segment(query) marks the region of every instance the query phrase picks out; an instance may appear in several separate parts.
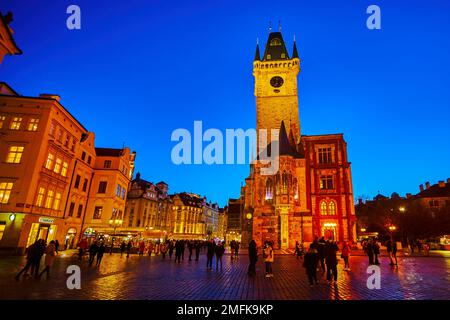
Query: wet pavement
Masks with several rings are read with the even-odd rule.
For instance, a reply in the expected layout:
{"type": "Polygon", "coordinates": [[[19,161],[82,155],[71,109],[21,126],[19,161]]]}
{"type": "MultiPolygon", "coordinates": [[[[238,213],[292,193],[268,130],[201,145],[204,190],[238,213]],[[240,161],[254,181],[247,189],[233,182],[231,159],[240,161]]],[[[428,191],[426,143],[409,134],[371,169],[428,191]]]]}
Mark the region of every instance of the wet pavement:
{"type": "Polygon", "coordinates": [[[368,289],[366,283],[370,274],[367,273],[368,259],[360,254],[350,257],[351,272],[343,271],[343,260],[339,261],[337,282],[330,284],[321,277],[318,286],[310,287],[305,274],[301,259],[297,259],[292,255],[276,255],[273,267],[274,278],[265,278],[263,259],[259,258],[256,277],[247,277],[248,257],[240,254],[239,260],[232,262],[229,255],[223,256],[223,269],[216,272],[214,259],[214,270],[206,270],[206,258],[203,253],[198,262],[188,261],[187,253],[181,265],[167,258],[163,260],[161,256],[141,256],[133,255],[128,258],[119,254],[105,255],[99,268],[89,267],[86,260],[79,262],[72,251],[66,251],[58,256],[51,271],[52,277],[48,280],[21,279],[18,283],[14,280],[14,276],[25,263],[24,257],[0,257],[0,299],[104,299],[193,300],[251,300],[258,299],[291,300],[316,299],[320,300],[335,299],[365,300],[390,299],[400,300],[407,299],[450,299],[450,259],[447,255],[427,257],[400,257],[398,267],[390,267],[388,257],[381,257],[381,289],[368,289]],[[81,289],[68,290],[66,283],[68,276],[66,272],[67,266],[76,264],[81,267],[81,289]]]}

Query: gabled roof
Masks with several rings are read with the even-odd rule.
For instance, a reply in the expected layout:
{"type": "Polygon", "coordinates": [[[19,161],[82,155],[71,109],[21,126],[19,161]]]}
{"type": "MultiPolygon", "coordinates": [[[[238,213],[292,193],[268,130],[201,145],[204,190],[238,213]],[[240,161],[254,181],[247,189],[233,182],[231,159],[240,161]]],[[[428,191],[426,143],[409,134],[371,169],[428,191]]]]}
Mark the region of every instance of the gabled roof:
{"type": "Polygon", "coordinates": [[[271,32],[269,35],[264,52],[263,61],[284,60],[289,60],[289,55],[284,42],[281,32],[271,32]]]}
{"type": "MultiPolygon", "coordinates": [[[[280,127],[278,144],[279,148],[279,156],[291,156],[298,159],[304,158],[304,152],[299,152],[296,147],[295,144],[290,141],[287,135],[286,128],[283,120],[280,127]]],[[[264,150],[265,154],[269,157],[271,157],[272,153],[272,149],[276,144],[270,143],[269,143],[266,150],[264,150]]],[[[258,159],[262,159],[263,158],[259,155],[258,154],[258,159]]]]}

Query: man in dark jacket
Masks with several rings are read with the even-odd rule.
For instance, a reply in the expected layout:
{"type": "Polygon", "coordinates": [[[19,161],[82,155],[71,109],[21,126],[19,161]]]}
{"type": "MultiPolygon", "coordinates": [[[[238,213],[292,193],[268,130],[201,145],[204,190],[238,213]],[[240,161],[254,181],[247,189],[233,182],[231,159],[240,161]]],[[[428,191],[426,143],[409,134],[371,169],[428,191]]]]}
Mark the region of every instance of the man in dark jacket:
{"type": "Polygon", "coordinates": [[[96,255],[97,255],[98,250],[98,246],[96,241],[94,241],[89,248],[89,266],[92,266],[94,260],[96,255]]]}
{"type": "Polygon", "coordinates": [[[215,251],[215,245],[214,240],[212,240],[207,243],[207,269],[211,270],[212,268],[212,262],[215,251]]]}
{"type": "Polygon", "coordinates": [[[195,261],[199,261],[200,250],[202,245],[200,241],[196,241],[195,244],[195,257],[196,255],[195,261]]]}
{"type": "Polygon", "coordinates": [[[337,282],[337,257],[336,255],[339,250],[339,249],[336,243],[330,238],[325,247],[325,261],[327,272],[327,280],[331,282],[332,278],[332,274],[335,282],[336,280],[337,282]]]}
{"type": "Polygon", "coordinates": [[[315,282],[316,286],[318,284],[317,275],[317,270],[319,259],[318,253],[316,249],[315,248],[314,244],[311,244],[309,251],[305,254],[304,259],[304,264],[310,285],[312,287],[315,282]]]}
{"type": "Polygon", "coordinates": [[[220,268],[222,271],[222,257],[223,257],[225,250],[225,246],[224,248],[225,243],[223,242],[224,243],[220,243],[215,247],[216,263],[216,270],[218,270],[220,263],[220,268]]]}
{"type": "Polygon", "coordinates": [[[256,274],[256,265],[258,257],[257,246],[255,241],[253,240],[250,241],[248,249],[249,256],[249,260],[248,275],[251,276],[255,276],[256,274]]]}
{"type": "Polygon", "coordinates": [[[370,239],[367,243],[366,248],[366,252],[369,258],[369,265],[373,265],[374,263],[374,249],[372,239],[370,239]]]}
{"type": "Polygon", "coordinates": [[[320,240],[318,240],[316,249],[318,253],[318,256],[322,272],[322,276],[324,272],[325,274],[325,252],[326,242],[324,238],[323,236],[320,240]]]}

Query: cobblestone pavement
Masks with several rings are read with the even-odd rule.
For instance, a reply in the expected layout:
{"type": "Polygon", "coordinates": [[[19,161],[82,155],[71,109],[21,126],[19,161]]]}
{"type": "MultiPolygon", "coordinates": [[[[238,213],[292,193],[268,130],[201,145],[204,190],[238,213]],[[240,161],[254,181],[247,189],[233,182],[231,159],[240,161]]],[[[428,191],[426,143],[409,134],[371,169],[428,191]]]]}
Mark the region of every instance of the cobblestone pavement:
{"type": "Polygon", "coordinates": [[[246,275],[248,259],[246,255],[241,255],[238,262],[231,262],[229,254],[223,257],[223,271],[206,270],[206,258],[203,253],[199,262],[187,261],[187,254],[182,264],[177,264],[172,260],[162,260],[161,256],[141,256],[134,255],[127,258],[119,254],[105,255],[100,268],[88,267],[86,260],[81,263],[81,290],[68,290],[66,284],[66,269],[68,265],[80,263],[72,257],[73,251],[59,254],[52,269],[52,277],[48,280],[21,279],[18,283],[14,279],[14,275],[23,265],[24,257],[0,257],[0,299],[130,299],[215,300],[219,299],[234,300],[272,299],[276,300],[309,299],[437,299],[450,299],[450,259],[446,257],[400,257],[398,268],[390,267],[388,257],[381,257],[381,289],[367,289],[366,282],[368,277],[366,256],[351,256],[351,272],[342,271],[342,259],[338,268],[338,281],[330,285],[322,278],[318,286],[310,288],[301,261],[291,255],[276,255],[273,268],[274,278],[264,278],[264,263],[259,259],[257,267],[258,276],[251,278],[246,275]]]}

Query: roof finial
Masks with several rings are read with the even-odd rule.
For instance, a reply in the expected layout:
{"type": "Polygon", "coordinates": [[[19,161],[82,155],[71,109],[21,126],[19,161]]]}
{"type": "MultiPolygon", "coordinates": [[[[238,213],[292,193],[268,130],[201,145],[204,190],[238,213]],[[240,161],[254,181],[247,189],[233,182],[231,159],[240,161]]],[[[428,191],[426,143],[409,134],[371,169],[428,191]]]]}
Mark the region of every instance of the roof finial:
{"type": "Polygon", "coordinates": [[[281,20],[279,20],[278,23],[278,29],[280,33],[282,30],[281,20]]]}
{"type": "Polygon", "coordinates": [[[293,41],[296,42],[296,35],[294,33],[293,41]]]}
{"type": "Polygon", "coordinates": [[[272,23],[273,22],[269,21],[269,29],[268,27],[270,33],[272,30],[272,23]]]}
{"type": "Polygon", "coordinates": [[[258,46],[259,44],[259,38],[257,36],[256,43],[258,46]]]}

